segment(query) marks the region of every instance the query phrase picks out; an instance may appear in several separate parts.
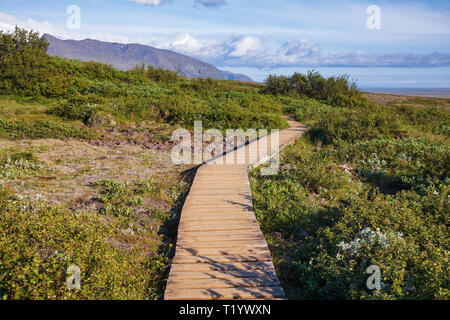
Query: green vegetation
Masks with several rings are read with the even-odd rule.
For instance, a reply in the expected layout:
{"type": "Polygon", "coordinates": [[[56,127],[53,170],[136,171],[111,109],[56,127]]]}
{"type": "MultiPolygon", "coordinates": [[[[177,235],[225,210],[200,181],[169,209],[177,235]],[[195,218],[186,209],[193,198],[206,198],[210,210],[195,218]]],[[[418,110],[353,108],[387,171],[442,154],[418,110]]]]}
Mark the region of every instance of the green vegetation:
{"type": "Polygon", "coordinates": [[[107,222],[100,216],[88,213],[68,213],[40,202],[27,202],[21,201],[7,193],[4,189],[0,189],[0,205],[2,209],[0,223],[1,232],[0,241],[0,296],[5,299],[154,299],[160,296],[165,272],[169,261],[167,255],[169,250],[167,246],[159,249],[166,253],[158,255],[157,241],[141,240],[147,234],[136,226],[123,229],[131,223],[127,221],[110,220],[107,222]],[[77,265],[82,270],[82,286],[80,291],[69,291],[66,285],[67,269],[70,265],[77,265]],[[124,230],[123,235],[119,234],[116,230],[124,230]],[[134,243],[129,240],[134,238],[134,243]]]}
{"type": "Polygon", "coordinates": [[[17,93],[32,94],[36,90],[40,83],[45,82],[48,74],[47,65],[50,59],[45,53],[48,47],[48,43],[41,39],[39,34],[20,29],[16,27],[15,32],[10,34],[0,33],[0,90],[9,93],[17,93]]]}
{"type": "Polygon", "coordinates": [[[0,156],[0,178],[7,179],[11,179],[20,178],[24,176],[34,174],[38,175],[44,170],[44,166],[38,163],[39,162],[33,154],[29,152],[6,152],[0,156]]]}
{"type": "MultiPolygon", "coordinates": [[[[12,195],[5,187],[0,187],[0,205],[1,209],[0,230],[0,296],[4,299],[157,299],[162,297],[164,285],[170,263],[171,242],[161,240],[161,236],[173,239],[176,229],[172,221],[177,219],[178,211],[166,212],[159,210],[144,202],[162,197],[170,199],[167,189],[179,195],[177,200],[169,200],[178,208],[187,194],[189,183],[171,185],[169,189],[162,185],[157,185],[152,181],[137,181],[133,183],[126,183],[121,181],[105,180],[95,183],[99,188],[99,201],[104,204],[97,213],[90,211],[71,212],[51,205],[40,199],[28,200],[12,195]],[[72,265],[78,266],[82,273],[82,283],[81,290],[70,291],[66,286],[67,268],[72,265]]],[[[32,159],[32,155],[15,155],[17,159],[27,158],[32,159]]],[[[187,174],[186,179],[192,178],[187,174]]]]}
{"type": "Polygon", "coordinates": [[[76,127],[50,121],[41,120],[31,121],[15,121],[1,120],[0,118],[0,138],[20,139],[27,138],[35,139],[46,138],[54,138],[58,139],[73,138],[91,138],[95,136],[87,129],[76,127]]]}
{"type": "Polygon", "coordinates": [[[251,178],[256,213],[271,248],[277,273],[290,299],[449,299],[448,228],[449,215],[450,111],[432,99],[416,99],[381,105],[364,97],[345,76],[324,78],[315,72],[284,77],[269,76],[266,85],[184,78],[175,73],[142,65],[126,72],[99,63],[68,60],[45,55],[47,44],[34,33],[17,29],[11,34],[0,33],[0,141],[4,144],[0,158],[0,297],[6,299],[158,299],[162,297],[179,211],[188,192],[193,172],[189,171],[177,175],[161,169],[166,158],[157,159],[170,136],[169,130],[176,126],[192,127],[195,120],[203,120],[205,128],[283,128],[287,125],[281,114],[289,114],[310,127],[309,133],[284,152],[280,174],[264,178],[253,170],[251,178]],[[34,177],[33,187],[48,183],[44,174],[52,170],[55,177],[77,182],[79,188],[92,188],[93,196],[80,194],[75,203],[57,205],[35,194],[10,191],[34,177]],[[66,288],[67,267],[78,265],[82,272],[82,290],[71,291],[66,288]],[[380,266],[382,274],[382,290],[368,291],[366,269],[371,265],[380,266]],[[134,178],[124,179],[110,176],[133,164],[131,154],[140,153],[134,178]],[[48,144],[60,149],[45,156],[29,146],[37,144],[36,139],[57,139],[48,144]],[[101,158],[108,158],[108,170],[97,170],[88,181],[79,178],[101,163],[101,158]],[[155,171],[154,178],[142,178],[140,170],[146,166],[155,171]],[[145,154],[140,151],[153,148],[153,143],[158,147],[145,154]],[[64,155],[73,152],[70,162],[64,155]],[[137,145],[143,148],[130,152],[137,145]]]}
{"type": "MultiPolygon", "coordinates": [[[[88,124],[93,117],[100,115],[110,115],[120,122],[146,120],[163,121],[192,128],[195,120],[203,121],[205,127],[221,129],[240,128],[259,128],[263,127],[274,128],[286,127],[286,122],[280,116],[282,106],[274,97],[261,95],[256,91],[242,89],[228,85],[226,81],[214,81],[210,79],[186,79],[172,72],[143,66],[137,67],[131,71],[119,71],[109,66],[92,62],[82,62],[46,56],[47,44],[34,33],[17,29],[13,34],[0,33],[0,93],[22,97],[26,97],[28,101],[38,101],[49,106],[46,113],[68,121],[78,121],[88,124]],[[24,68],[35,70],[31,73],[24,72],[24,68]]],[[[57,138],[76,136],[80,133],[68,133],[57,138]]],[[[2,126],[19,126],[23,124],[0,124],[0,133],[2,126]]],[[[37,130],[41,130],[42,124],[35,124],[37,130]]],[[[37,133],[31,132],[29,138],[34,138],[37,133]]],[[[42,128],[45,137],[49,129],[42,128]]]]}
{"type": "Polygon", "coordinates": [[[352,106],[352,104],[357,104],[362,101],[360,92],[357,89],[356,84],[349,82],[349,77],[345,75],[336,77],[324,78],[318,72],[310,71],[305,75],[296,72],[291,77],[281,76],[276,76],[270,75],[266,80],[267,85],[263,90],[263,92],[276,95],[289,96],[295,96],[299,97],[304,96],[318,100],[327,101],[331,102],[332,105],[341,105],[352,106]]]}
{"type": "MultiPolygon", "coordinates": [[[[0,149],[0,299],[161,299],[165,285],[179,212],[190,185],[191,173],[181,174],[165,172],[160,181],[146,180],[101,180],[91,186],[97,196],[93,198],[83,195],[61,204],[53,203],[35,191],[57,176],[63,179],[74,179],[92,168],[77,165],[77,155],[90,152],[91,148],[75,143],[62,143],[68,139],[115,144],[114,135],[108,136],[109,130],[116,125],[130,125],[133,138],[139,141],[148,136],[155,143],[166,142],[170,123],[176,124],[177,115],[169,113],[169,100],[176,104],[186,103],[185,114],[194,114],[195,93],[206,89],[207,81],[199,83],[182,78],[176,74],[151,68],[122,72],[98,63],[85,63],[46,56],[47,44],[35,33],[17,29],[13,34],[0,33],[0,139],[7,146],[0,149]],[[55,160],[46,156],[44,164],[34,152],[35,139],[56,139],[62,142],[47,142],[55,148],[55,160]],[[70,291],[66,284],[67,270],[72,264],[81,268],[81,290],[70,291]],[[61,159],[67,152],[66,146],[72,146],[73,155],[69,162],[61,159]],[[33,177],[32,190],[20,187],[33,177]],[[64,171],[61,176],[51,164],[61,167],[64,171]],[[13,186],[25,192],[12,192],[13,186]]],[[[244,117],[244,107],[258,105],[237,95],[230,98],[237,113],[228,112],[234,122],[244,117]]],[[[255,120],[263,122],[267,119],[284,123],[278,115],[262,112],[255,120]]],[[[202,112],[219,105],[209,106],[209,102],[217,100],[209,95],[202,112]]],[[[81,190],[87,182],[75,180],[81,190]]],[[[90,153],[93,161],[97,153],[90,153]]],[[[212,83],[218,89],[222,84],[212,83]]],[[[50,190],[56,194],[61,190],[50,190]]]]}
{"type": "Polygon", "coordinates": [[[121,181],[102,180],[96,182],[96,185],[103,188],[98,197],[99,201],[105,205],[100,211],[102,213],[108,215],[112,214],[117,217],[126,216],[135,218],[136,214],[134,207],[142,205],[144,201],[142,196],[145,195],[153,198],[158,195],[158,191],[161,190],[161,186],[158,186],[153,180],[141,181],[137,181],[133,183],[125,183],[121,181]]]}
{"type": "Polygon", "coordinates": [[[253,192],[256,213],[273,252],[275,266],[289,298],[294,299],[449,299],[449,240],[448,235],[450,178],[450,146],[448,136],[449,111],[441,108],[422,108],[400,105],[382,106],[357,97],[363,103],[333,105],[333,99],[321,102],[293,95],[283,98],[286,103],[285,111],[295,115],[298,120],[310,124],[310,131],[294,145],[285,150],[280,173],[273,177],[261,177],[256,170],[252,172],[253,192]],[[370,291],[365,284],[369,276],[365,270],[372,265],[380,266],[382,274],[382,289],[370,291]]]}

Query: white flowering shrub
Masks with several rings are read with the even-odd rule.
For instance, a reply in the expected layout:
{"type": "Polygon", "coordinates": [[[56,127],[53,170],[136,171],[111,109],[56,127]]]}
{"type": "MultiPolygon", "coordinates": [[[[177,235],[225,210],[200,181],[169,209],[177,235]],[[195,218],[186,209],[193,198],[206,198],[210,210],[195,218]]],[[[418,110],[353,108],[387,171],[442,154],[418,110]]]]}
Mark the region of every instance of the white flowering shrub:
{"type": "Polygon", "coordinates": [[[346,257],[358,257],[363,253],[365,248],[376,249],[382,250],[387,248],[391,244],[395,242],[402,241],[404,235],[401,233],[387,232],[389,233],[382,233],[379,229],[373,230],[367,226],[357,234],[359,235],[352,242],[347,243],[343,241],[338,244],[339,252],[337,255],[337,259],[343,259],[346,257]]]}

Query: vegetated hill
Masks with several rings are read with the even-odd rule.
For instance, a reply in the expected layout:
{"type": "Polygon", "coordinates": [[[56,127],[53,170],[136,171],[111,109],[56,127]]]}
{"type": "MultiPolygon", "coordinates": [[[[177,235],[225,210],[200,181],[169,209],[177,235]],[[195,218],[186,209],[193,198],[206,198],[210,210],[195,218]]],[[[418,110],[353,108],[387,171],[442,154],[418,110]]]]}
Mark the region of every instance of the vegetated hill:
{"type": "Polygon", "coordinates": [[[111,43],[88,39],[80,41],[72,40],[62,40],[45,33],[44,37],[50,44],[48,51],[49,55],[84,61],[95,61],[113,65],[116,68],[122,70],[129,70],[144,62],[148,65],[173,71],[179,71],[181,75],[192,78],[211,78],[219,80],[227,80],[254,81],[245,75],[220,70],[214,66],[191,57],[167,50],[158,49],[153,47],[137,44],[129,44],[111,43]]]}

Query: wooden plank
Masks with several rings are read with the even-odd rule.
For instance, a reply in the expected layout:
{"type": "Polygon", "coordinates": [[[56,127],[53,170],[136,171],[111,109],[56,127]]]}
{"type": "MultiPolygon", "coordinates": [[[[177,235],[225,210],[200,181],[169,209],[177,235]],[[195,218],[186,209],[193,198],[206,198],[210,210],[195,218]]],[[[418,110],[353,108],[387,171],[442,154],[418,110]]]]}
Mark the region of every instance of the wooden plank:
{"type": "Polygon", "coordinates": [[[238,216],[222,217],[206,216],[194,216],[190,217],[187,217],[183,218],[180,222],[180,226],[185,225],[189,223],[219,223],[217,224],[233,223],[231,222],[243,224],[249,223],[253,223],[257,222],[256,218],[251,216],[248,217],[238,216]]]}
{"type": "Polygon", "coordinates": [[[258,245],[253,246],[251,245],[247,247],[225,247],[221,248],[215,247],[202,247],[182,246],[178,246],[176,250],[176,256],[196,256],[200,257],[204,256],[209,257],[207,256],[234,255],[259,255],[268,254],[270,257],[270,252],[266,244],[262,246],[258,245]]]}
{"type": "MultiPolygon", "coordinates": [[[[179,222],[179,228],[185,227],[189,229],[189,228],[194,227],[208,227],[212,231],[216,227],[224,227],[228,226],[233,227],[233,226],[244,227],[248,226],[249,228],[256,227],[260,227],[255,217],[246,218],[240,217],[233,219],[215,219],[211,220],[205,219],[201,220],[191,219],[184,220],[179,222]],[[242,225],[243,222],[247,224],[242,225]]],[[[206,217],[201,217],[204,218],[206,217]]]]}
{"type": "Polygon", "coordinates": [[[212,188],[206,189],[199,189],[195,188],[197,189],[192,189],[190,190],[191,194],[190,197],[194,196],[201,196],[209,199],[210,198],[228,196],[235,196],[236,194],[244,196],[250,196],[251,194],[250,190],[246,188],[239,189],[235,188],[223,189],[216,189],[212,188]]]}
{"type": "Polygon", "coordinates": [[[206,279],[235,279],[244,278],[267,277],[276,277],[275,271],[272,269],[262,270],[238,270],[216,271],[180,271],[171,273],[170,278],[172,280],[183,280],[206,279]]]}
{"type": "Polygon", "coordinates": [[[194,210],[205,209],[213,211],[219,211],[227,209],[242,210],[252,210],[253,208],[252,203],[249,201],[235,202],[237,201],[230,201],[208,202],[209,201],[198,203],[200,202],[195,202],[187,200],[183,208],[188,209],[194,210]]]}
{"type": "Polygon", "coordinates": [[[242,223],[246,223],[248,221],[255,221],[256,219],[254,215],[247,214],[220,216],[218,216],[211,214],[207,215],[187,215],[183,217],[182,216],[181,222],[196,221],[200,222],[201,221],[224,221],[231,220],[238,221],[242,223]]]}
{"type": "Polygon", "coordinates": [[[254,278],[237,278],[215,279],[197,279],[169,280],[167,283],[171,290],[198,289],[221,288],[244,288],[265,287],[275,287],[280,285],[278,279],[275,277],[256,277],[254,278]]]}
{"type": "Polygon", "coordinates": [[[274,270],[274,267],[272,261],[252,261],[248,262],[238,262],[216,263],[213,262],[207,263],[177,264],[176,263],[172,264],[171,269],[171,274],[174,273],[190,271],[228,271],[233,271],[240,270],[244,271],[265,270],[274,270]]]}
{"type": "Polygon", "coordinates": [[[194,193],[187,197],[185,201],[188,201],[192,199],[199,200],[203,200],[207,202],[211,201],[224,200],[228,201],[233,200],[250,202],[251,203],[249,200],[251,200],[251,195],[236,192],[234,195],[229,195],[231,194],[225,195],[220,194],[212,195],[208,195],[196,194],[194,193]]]}
{"type": "MultiPolygon", "coordinates": [[[[217,165],[213,166],[205,165],[207,166],[202,166],[197,172],[197,173],[202,174],[209,174],[226,175],[235,174],[233,175],[240,174],[246,174],[248,173],[248,169],[236,166],[237,165],[231,165],[227,168],[226,169],[226,165],[217,165]]],[[[248,167],[244,165],[243,167],[248,167]]]]}
{"type": "Polygon", "coordinates": [[[185,219],[191,220],[207,218],[218,220],[225,219],[241,218],[244,219],[256,219],[254,212],[250,210],[246,211],[240,211],[232,212],[234,211],[215,213],[211,210],[212,211],[204,211],[200,212],[194,211],[181,215],[181,219],[187,218],[185,219]]]}
{"type": "Polygon", "coordinates": [[[225,225],[230,225],[228,226],[247,224],[247,225],[258,224],[258,223],[255,217],[214,217],[197,217],[187,217],[180,221],[179,227],[184,227],[184,226],[188,227],[192,225],[200,226],[204,226],[225,225]]]}
{"type": "Polygon", "coordinates": [[[188,209],[192,209],[195,210],[201,208],[199,207],[207,208],[212,211],[226,209],[244,210],[248,210],[252,211],[253,209],[251,201],[233,200],[228,200],[206,201],[201,200],[197,201],[192,201],[187,200],[184,207],[188,209]]]}
{"type": "Polygon", "coordinates": [[[176,255],[173,261],[178,264],[182,263],[186,264],[187,263],[211,263],[246,262],[271,261],[270,254],[257,254],[253,255],[218,255],[212,256],[214,255],[200,256],[184,256],[176,255]]]}
{"type": "Polygon", "coordinates": [[[227,182],[232,183],[230,182],[238,183],[245,182],[247,181],[247,177],[242,174],[237,175],[233,176],[228,175],[226,176],[217,176],[213,174],[200,174],[195,178],[195,182],[199,183],[203,181],[208,183],[212,181],[213,183],[217,183],[217,185],[224,183],[222,182],[227,182]]]}
{"type": "Polygon", "coordinates": [[[207,172],[201,171],[199,177],[203,177],[203,174],[207,174],[206,177],[220,177],[220,179],[224,178],[239,179],[244,179],[243,175],[246,174],[247,174],[247,172],[235,170],[230,170],[227,172],[218,172],[220,171],[207,172]]]}
{"type": "Polygon", "coordinates": [[[250,241],[254,240],[256,241],[265,240],[262,234],[257,234],[247,235],[243,234],[245,235],[236,236],[232,236],[208,237],[209,236],[201,237],[179,237],[177,241],[181,244],[186,244],[195,243],[199,245],[203,243],[211,243],[238,241],[250,241]]]}
{"type": "Polygon", "coordinates": [[[180,222],[180,223],[185,222],[192,222],[199,221],[197,222],[208,221],[234,221],[239,221],[243,222],[250,221],[257,221],[255,216],[252,214],[237,214],[221,215],[217,216],[212,214],[206,215],[201,215],[191,214],[193,215],[188,215],[184,216],[180,222]]]}
{"type": "MultiPolygon", "coordinates": [[[[259,227],[258,223],[256,219],[244,219],[240,220],[235,220],[213,221],[215,220],[209,221],[180,221],[179,228],[183,229],[202,228],[199,230],[203,230],[206,226],[209,230],[213,230],[217,227],[224,228],[242,227],[246,228],[250,226],[259,227]]],[[[222,230],[228,230],[226,229],[219,229],[222,230]]]]}
{"type": "Polygon", "coordinates": [[[196,209],[187,209],[183,212],[182,217],[182,219],[185,215],[186,217],[195,216],[216,216],[220,217],[221,216],[225,217],[230,216],[238,216],[242,215],[243,216],[255,216],[254,211],[249,208],[245,208],[239,209],[237,208],[223,209],[220,211],[215,211],[214,209],[210,208],[205,208],[204,210],[196,209]]]}
{"type": "Polygon", "coordinates": [[[190,241],[177,241],[177,247],[184,248],[192,247],[199,248],[225,248],[227,247],[232,248],[236,247],[241,248],[245,248],[257,246],[267,246],[265,239],[241,239],[239,240],[215,241],[194,241],[190,240],[190,241]]]}
{"type": "Polygon", "coordinates": [[[229,237],[245,235],[262,235],[262,234],[259,228],[258,229],[230,230],[217,230],[215,231],[211,230],[191,231],[193,232],[179,230],[178,239],[186,239],[202,238],[209,239],[209,237],[229,236],[229,237]]]}
{"type": "Polygon", "coordinates": [[[285,296],[284,292],[281,286],[274,287],[266,287],[244,288],[220,288],[198,289],[167,290],[166,291],[165,299],[168,300],[233,300],[240,299],[263,298],[284,298],[285,296]]]}
{"type": "Polygon", "coordinates": [[[247,225],[220,225],[208,226],[208,230],[205,230],[204,226],[195,225],[189,226],[183,226],[179,229],[183,232],[203,232],[210,233],[208,232],[227,231],[240,231],[238,230],[247,231],[255,231],[255,233],[258,229],[258,224],[256,223],[257,224],[247,225]]]}
{"type": "Polygon", "coordinates": [[[262,235],[245,235],[236,236],[204,237],[192,237],[178,238],[177,243],[187,245],[185,244],[195,243],[200,246],[204,244],[214,243],[215,244],[219,242],[229,242],[231,246],[236,242],[260,241],[265,241],[264,236],[262,235]]]}
{"type": "Polygon", "coordinates": [[[242,202],[248,204],[252,204],[251,198],[251,194],[241,194],[235,193],[234,195],[226,194],[205,195],[199,194],[194,194],[185,200],[188,202],[194,201],[198,203],[205,203],[210,204],[219,203],[238,202],[242,202]]]}
{"type": "Polygon", "coordinates": [[[210,176],[211,180],[216,180],[212,182],[210,181],[203,182],[195,180],[193,192],[199,192],[209,190],[242,190],[246,191],[250,190],[250,186],[245,179],[242,179],[233,183],[229,183],[231,182],[223,179],[224,178],[218,177],[210,176]],[[208,189],[204,188],[208,186],[210,187],[208,189]]]}
{"type": "MultiPolygon", "coordinates": [[[[213,177],[209,180],[213,180],[212,186],[214,187],[218,187],[227,186],[225,187],[233,186],[242,187],[246,186],[250,187],[249,181],[245,179],[232,181],[226,180],[221,179],[219,184],[217,179],[213,177]]],[[[210,182],[212,181],[205,181],[208,183],[201,184],[201,181],[200,181],[196,179],[195,178],[194,183],[198,183],[200,186],[202,185],[206,186],[212,183],[210,182]]]]}
{"type": "Polygon", "coordinates": [[[230,214],[249,213],[253,213],[253,212],[252,208],[248,207],[242,208],[236,208],[236,206],[220,208],[211,208],[203,206],[202,207],[196,208],[183,208],[183,212],[182,216],[186,215],[195,214],[212,214],[221,215],[230,214]]]}
{"type": "Polygon", "coordinates": [[[252,205],[252,200],[251,202],[250,196],[246,196],[238,195],[234,197],[221,196],[207,197],[200,195],[196,196],[193,196],[185,200],[185,205],[189,206],[191,204],[197,205],[201,204],[205,204],[209,206],[229,204],[233,205],[244,205],[248,206],[252,205]]]}

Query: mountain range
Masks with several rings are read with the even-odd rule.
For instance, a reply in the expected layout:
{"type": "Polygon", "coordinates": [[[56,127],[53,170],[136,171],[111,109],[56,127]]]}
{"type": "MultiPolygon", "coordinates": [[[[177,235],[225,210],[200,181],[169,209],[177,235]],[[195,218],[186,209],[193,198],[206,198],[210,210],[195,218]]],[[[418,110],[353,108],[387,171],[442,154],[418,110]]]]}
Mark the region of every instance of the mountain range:
{"type": "Polygon", "coordinates": [[[178,71],[181,75],[192,78],[211,78],[221,80],[253,81],[252,79],[244,75],[221,70],[210,64],[191,57],[167,50],[160,49],[149,46],[137,44],[129,44],[111,43],[88,39],[79,41],[75,40],[62,40],[46,33],[43,37],[49,43],[48,54],[53,56],[84,61],[94,61],[109,64],[120,70],[128,70],[140,65],[144,62],[148,65],[173,71],[178,71]]]}

